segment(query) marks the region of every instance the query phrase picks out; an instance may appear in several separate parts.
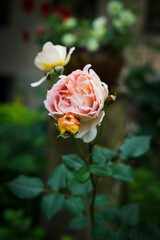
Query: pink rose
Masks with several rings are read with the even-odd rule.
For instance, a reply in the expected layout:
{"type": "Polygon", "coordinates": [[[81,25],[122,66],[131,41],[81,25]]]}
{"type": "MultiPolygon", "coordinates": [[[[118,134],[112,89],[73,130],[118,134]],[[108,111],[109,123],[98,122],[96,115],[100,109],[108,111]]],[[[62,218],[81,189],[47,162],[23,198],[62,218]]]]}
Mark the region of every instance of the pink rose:
{"type": "Polygon", "coordinates": [[[97,130],[96,126],[101,122],[104,116],[104,110],[103,112],[104,103],[108,95],[108,87],[105,83],[101,82],[101,81],[97,74],[91,69],[88,69],[92,66],[89,64],[84,67],[83,71],[77,70],[73,72],[67,76],[62,75],[57,83],[53,85],[53,87],[48,91],[46,99],[44,102],[46,108],[49,112],[49,114],[57,120],[65,115],[65,114],[70,113],[79,119],[80,123],[79,132],[74,136],[77,138],[83,138],[83,142],[90,142],[95,139],[97,134],[97,130]]]}

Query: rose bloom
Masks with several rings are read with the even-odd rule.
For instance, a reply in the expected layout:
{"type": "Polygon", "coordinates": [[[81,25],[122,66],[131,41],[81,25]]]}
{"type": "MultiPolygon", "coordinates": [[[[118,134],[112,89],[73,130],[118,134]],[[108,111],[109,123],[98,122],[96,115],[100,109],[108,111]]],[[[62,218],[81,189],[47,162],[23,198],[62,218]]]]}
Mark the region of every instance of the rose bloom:
{"type": "MultiPolygon", "coordinates": [[[[49,72],[54,68],[58,66],[64,66],[69,62],[71,55],[75,49],[75,47],[72,47],[67,54],[67,49],[65,46],[59,45],[55,45],[50,42],[46,42],[48,43],[45,43],[42,50],[36,57],[34,62],[37,67],[42,70],[47,70],[45,71],[49,72]]],[[[32,87],[34,87],[38,86],[44,82],[47,78],[47,74],[45,77],[36,82],[31,84],[32,87]]]]}
{"type": "Polygon", "coordinates": [[[104,116],[104,110],[103,112],[104,103],[108,95],[108,87],[105,83],[101,82],[101,81],[97,74],[91,69],[89,69],[91,65],[89,64],[84,67],[83,71],[77,70],[73,72],[67,76],[62,75],[57,83],[53,85],[53,87],[48,91],[46,99],[44,102],[46,108],[51,116],[58,120],[65,116],[66,114],[70,113],[78,119],[80,123],[79,130],[75,136],[77,138],[82,138],[84,142],[90,142],[94,140],[97,134],[97,130],[96,126],[101,122],[104,116]]]}

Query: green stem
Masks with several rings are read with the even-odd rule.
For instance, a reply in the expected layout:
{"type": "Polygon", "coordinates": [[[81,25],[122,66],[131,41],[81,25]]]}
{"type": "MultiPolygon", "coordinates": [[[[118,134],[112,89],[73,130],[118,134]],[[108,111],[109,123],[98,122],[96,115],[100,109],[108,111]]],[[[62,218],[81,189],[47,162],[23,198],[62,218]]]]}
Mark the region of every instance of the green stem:
{"type": "MultiPolygon", "coordinates": [[[[95,180],[96,180],[93,174],[90,175],[90,176],[93,188],[92,197],[90,207],[90,212],[91,226],[93,226],[95,222],[94,219],[94,209],[96,194],[96,185],[95,180]]],[[[89,153],[88,160],[91,165],[92,163],[92,150],[93,146],[90,142],[89,147],[89,153]]]]}
{"type": "Polygon", "coordinates": [[[78,143],[77,142],[74,136],[72,135],[70,135],[72,140],[76,147],[81,157],[84,159],[84,155],[82,150],[78,143]]]}
{"type": "Polygon", "coordinates": [[[94,219],[94,207],[95,203],[96,191],[96,184],[95,183],[93,174],[91,174],[91,178],[93,189],[91,202],[90,207],[91,220],[92,226],[93,226],[95,222],[94,219]]]}

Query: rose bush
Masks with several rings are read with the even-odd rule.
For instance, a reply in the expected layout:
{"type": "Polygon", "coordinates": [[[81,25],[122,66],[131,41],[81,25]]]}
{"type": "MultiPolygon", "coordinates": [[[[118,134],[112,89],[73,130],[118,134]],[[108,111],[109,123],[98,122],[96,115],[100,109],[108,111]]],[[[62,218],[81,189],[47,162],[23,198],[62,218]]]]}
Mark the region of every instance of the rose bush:
{"type": "Polygon", "coordinates": [[[103,112],[104,103],[108,95],[108,87],[105,83],[101,82],[101,81],[97,74],[91,69],[89,69],[91,65],[89,64],[84,67],[83,71],[77,70],[73,72],[67,76],[64,75],[60,76],[60,80],[48,91],[46,99],[44,102],[46,108],[51,116],[58,120],[64,116],[69,113],[78,119],[80,123],[79,130],[75,136],[77,138],[82,138],[84,142],[90,142],[95,139],[97,134],[97,130],[96,126],[101,122],[104,116],[104,110],[103,112]]]}
{"type": "MultiPolygon", "coordinates": [[[[47,70],[45,71],[49,72],[54,68],[58,66],[65,66],[69,61],[72,53],[75,49],[75,47],[72,47],[67,54],[67,48],[63,46],[59,45],[54,45],[50,42],[46,42],[48,43],[45,43],[42,50],[36,57],[34,62],[37,67],[42,70],[47,70]]],[[[33,87],[39,86],[42,83],[47,79],[47,75],[41,79],[37,82],[31,84],[32,88],[33,87]]]]}

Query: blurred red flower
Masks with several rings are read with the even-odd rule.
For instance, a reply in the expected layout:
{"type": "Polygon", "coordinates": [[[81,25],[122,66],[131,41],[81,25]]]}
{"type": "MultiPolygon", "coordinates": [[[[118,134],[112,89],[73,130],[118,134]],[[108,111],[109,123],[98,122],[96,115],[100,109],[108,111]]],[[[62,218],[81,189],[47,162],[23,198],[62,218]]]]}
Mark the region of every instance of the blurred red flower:
{"type": "Polygon", "coordinates": [[[22,39],[25,41],[23,42],[28,42],[30,39],[30,34],[28,29],[23,29],[22,32],[22,39]]]}
{"type": "Polygon", "coordinates": [[[52,6],[51,1],[44,1],[43,3],[42,1],[40,8],[40,12],[42,16],[46,16],[50,14],[51,12],[51,10],[52,6]]]}
{"type": "Polygon", "coordinates": [[[37,36],[38,35],[42,35],[45,31],[45,26],[43,25],[38,25],[36,29],[37,36]]]}
{"type": "Polygon", "coordinates": [[[33,0],[22,0],[21,3],[21,8],[27,13],[31,13],[34,9],[35,5],[35,1],[33,0]]]}
{"type": "Polygon", "coordinates": [[[71,9],[69,7],[63,6],[57,6],[54,11],[55,14],[59,15],[63,22],[64,21],[65,21],[72,17],[73,14],[72,13],[71,9]]]}

